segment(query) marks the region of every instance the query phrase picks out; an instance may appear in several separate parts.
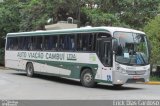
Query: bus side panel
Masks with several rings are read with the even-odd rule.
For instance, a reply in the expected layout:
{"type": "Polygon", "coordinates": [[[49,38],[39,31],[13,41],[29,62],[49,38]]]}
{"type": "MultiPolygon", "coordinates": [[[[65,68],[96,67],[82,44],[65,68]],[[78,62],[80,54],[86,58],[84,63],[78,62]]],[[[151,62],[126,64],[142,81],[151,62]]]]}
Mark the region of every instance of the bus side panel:
{"type": "Polygon", "coordinates": [[[5,67],[9,68],[18,69],[19,63],[19,61],[17,57],[17,52],[13,51],[6,51],[5,54],[5,67]]]}

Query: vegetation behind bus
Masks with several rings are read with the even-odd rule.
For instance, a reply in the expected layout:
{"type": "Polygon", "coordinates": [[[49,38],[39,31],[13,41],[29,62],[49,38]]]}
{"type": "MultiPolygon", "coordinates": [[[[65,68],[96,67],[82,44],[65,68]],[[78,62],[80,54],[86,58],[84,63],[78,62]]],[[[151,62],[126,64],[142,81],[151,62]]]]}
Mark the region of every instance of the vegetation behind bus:
{"type": "Polygon", "coordinates": [[[0,65],[4,65],[4,48],[1,48],[0,51],[0,65]]]}
{"type": "Polygon", "coordinates": [[[4,39],[1,38],[0,41],[0,65],[4,65],[4,47],[5,43],[4,39]]]}

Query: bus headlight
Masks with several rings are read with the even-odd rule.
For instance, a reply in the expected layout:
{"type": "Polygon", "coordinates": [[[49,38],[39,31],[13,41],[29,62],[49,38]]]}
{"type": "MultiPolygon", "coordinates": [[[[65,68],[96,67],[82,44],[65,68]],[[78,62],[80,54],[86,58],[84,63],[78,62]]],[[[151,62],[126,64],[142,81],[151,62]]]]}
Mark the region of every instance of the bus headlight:
{"type": "Polygon", "coordinates": [[[119,66],[118,66],[116,71],[117,71],[123,74],[126,74],[126,70],[119,66]]]}
{"type": "Polygon", "coordinates": [[[119,71],[120,72],[123,74],[126,74],[126,70],[121,67],[119,71]]]}
{"type": "Polygon", "coordinates": [[[123,74],[126,74],[126,70],[123,68],[117,63],[116,66],[116,71],[117,71],[123,74]]]}

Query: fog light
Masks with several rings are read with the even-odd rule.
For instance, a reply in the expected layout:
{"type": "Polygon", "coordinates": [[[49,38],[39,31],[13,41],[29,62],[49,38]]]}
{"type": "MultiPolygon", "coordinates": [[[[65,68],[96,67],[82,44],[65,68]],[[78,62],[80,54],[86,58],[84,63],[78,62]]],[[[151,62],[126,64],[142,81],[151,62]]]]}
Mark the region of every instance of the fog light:
{"type": "Polygon", "coordinates": [[[117,83],[122,83],[124,81],[118,80],[117,79],[117,83]]]}

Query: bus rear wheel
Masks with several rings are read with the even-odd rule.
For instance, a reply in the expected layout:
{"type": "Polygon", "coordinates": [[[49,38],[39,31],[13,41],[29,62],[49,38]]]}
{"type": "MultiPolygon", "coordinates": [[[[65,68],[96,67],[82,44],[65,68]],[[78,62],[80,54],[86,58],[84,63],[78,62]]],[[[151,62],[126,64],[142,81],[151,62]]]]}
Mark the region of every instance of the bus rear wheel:
{"type": "Polygon", "coordinates": [[[81,84],[86,87],[94,87],[95,85],[93,71],[92,73],[91,69],[84,69],[81,74],[81,79],[80,77],[81,81],[81,84]]]}
{"type": "Polygon", "coordinates": [[[33,77],[34,73],[34,68],[32,63],[28,63],[26,66],[26,72],[28,77],[33,77]]]}

